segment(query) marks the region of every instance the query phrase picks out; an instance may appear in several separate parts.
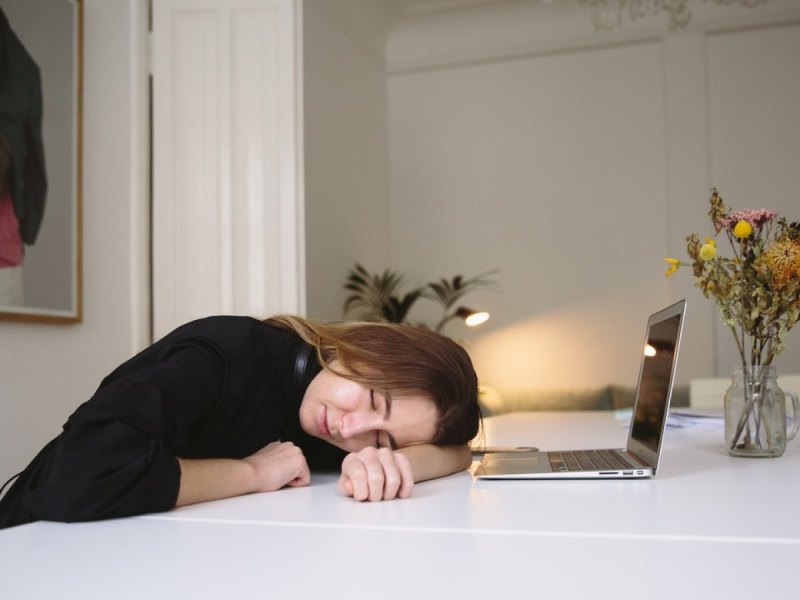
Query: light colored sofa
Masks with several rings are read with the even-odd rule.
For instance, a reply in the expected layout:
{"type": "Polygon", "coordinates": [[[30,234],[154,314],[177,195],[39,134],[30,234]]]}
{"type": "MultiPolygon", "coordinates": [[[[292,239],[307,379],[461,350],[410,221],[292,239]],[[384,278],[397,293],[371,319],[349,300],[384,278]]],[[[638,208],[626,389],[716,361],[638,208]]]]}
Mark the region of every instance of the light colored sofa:
{"type": "MultiPolygon", "coordinates": [[[[689,390],[690,406],[703,408],[720,407],[723,405],[724,397],[726,391],[731,383],[731,377],[721,377],[717,378],[699,378],[691,380],[689,390]]],[[[791,374],[787,375],[779,375],[777,381],[782,390],[800,393],[800,374],[791,374]]]]}
{"type": "MultiPolygon", "coordinates": [[[[590,410],[613,410],[631,407],[633,403],[635,392],[634,388],[616,385],[609,385],[595,388],[557,389],[502,389],[482,385],[479,399],[484,417],[512,412],[537,411],[590,410]]],[[[689,406],[689,386],[684,385],[673,388],[672,406],[689,406]]]]}

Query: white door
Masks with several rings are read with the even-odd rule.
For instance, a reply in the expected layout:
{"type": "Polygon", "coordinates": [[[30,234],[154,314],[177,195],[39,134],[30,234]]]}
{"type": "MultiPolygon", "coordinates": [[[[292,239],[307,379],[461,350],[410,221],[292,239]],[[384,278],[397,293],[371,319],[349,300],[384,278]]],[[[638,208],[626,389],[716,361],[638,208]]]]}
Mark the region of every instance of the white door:
{"type": "Polygon", "coordinates": [[[153,337],[158,338],[185,321],[210,314],[245,314],[262,318],[278,312],[301,313],[305,312],[302,191],[301,0],[152,0],[153,108],[153,337]]]}

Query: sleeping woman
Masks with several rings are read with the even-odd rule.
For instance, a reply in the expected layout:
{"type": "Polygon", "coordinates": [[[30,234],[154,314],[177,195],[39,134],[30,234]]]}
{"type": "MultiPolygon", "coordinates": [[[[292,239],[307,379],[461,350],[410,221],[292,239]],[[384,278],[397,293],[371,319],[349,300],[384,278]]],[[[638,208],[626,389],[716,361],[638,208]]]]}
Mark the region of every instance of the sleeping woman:
{"type": "Polygon", "coordinates": [[[468,468],[472,458],[467,444],[477,433],[480,419],[477,379],[468,354],[454,341],[424,328],[380,323],[324,323],[284,315],[261,321],[247,317],[217,316],[186,323],[123,364],[105,378],[93,396],[69,417],[60,434],[43,448],[0,500],[0,529],[38,520],[87,521],[162,511],[194,503],[309,484],[312,470],[340,470],[339,490],[357,501],[375,501],[409,497],[415,482],[443,476],[468,468]]]}

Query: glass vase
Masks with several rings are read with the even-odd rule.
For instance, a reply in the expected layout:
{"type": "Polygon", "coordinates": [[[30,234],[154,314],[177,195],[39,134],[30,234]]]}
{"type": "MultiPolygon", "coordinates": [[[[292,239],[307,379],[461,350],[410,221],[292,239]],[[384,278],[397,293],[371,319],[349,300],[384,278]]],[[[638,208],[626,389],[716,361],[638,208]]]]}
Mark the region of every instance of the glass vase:
{"type": "Polygon", "coordinates": [[[783,454],[787,442],[796,435],[798,428],[798,396],[791,392],[785,392],[778,386],[775,367],[748,366],[734,369],[731,384],[726,393],[724,401],[725,427],[725,437],[728,453],[733,456],[752,457],[776,457],[783,454]],[[786,405],[787,398],[791,400],[792,410],[792,420],[787,432],[786,405]]]}

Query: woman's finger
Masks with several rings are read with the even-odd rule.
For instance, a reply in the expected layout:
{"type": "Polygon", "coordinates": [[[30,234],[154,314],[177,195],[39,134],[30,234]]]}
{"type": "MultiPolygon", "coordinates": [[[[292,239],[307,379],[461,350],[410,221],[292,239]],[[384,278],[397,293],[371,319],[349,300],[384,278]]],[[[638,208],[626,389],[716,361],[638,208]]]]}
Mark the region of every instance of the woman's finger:
{"type": "Polygon", "coordinates": [[[411,496],[414,483],[414,479],[411,464],[408,458],[400,452],[393,452],[395,459],[395,463],[400,473],[401,483],[397,493],[397,498],[407,498],[411,496]]]}
{"type": "Polygon", "coordinates": [[[382,499],[389,500],[396,498],[403,482],[403,475],[393,451],[387,448],[378,450],[377,455],[383,470],[383,482],[382,499]]]}
{"type": "Polygon", "coordinates": [[[362,501],[368,499],[370,494],[368,478],[368,469],[362,460],[354,459],[348,464],[347,474],[350,479],[352,486],[352,496],[355,500],[362,501]]]}
{"type": "Polygon", "coordinates": [[[354,491],[352,482],[349,476],[341,474],[338,482],[338,486],[341,493],[347,496],[353,496],[354,491]]]}

